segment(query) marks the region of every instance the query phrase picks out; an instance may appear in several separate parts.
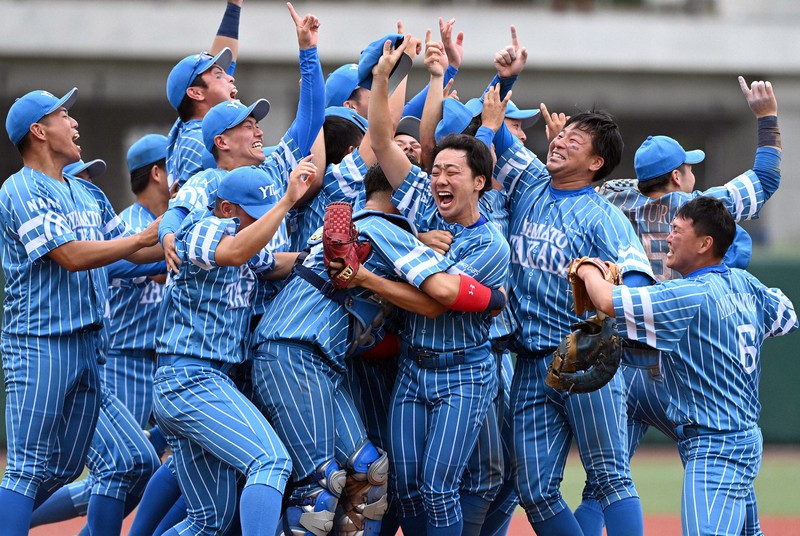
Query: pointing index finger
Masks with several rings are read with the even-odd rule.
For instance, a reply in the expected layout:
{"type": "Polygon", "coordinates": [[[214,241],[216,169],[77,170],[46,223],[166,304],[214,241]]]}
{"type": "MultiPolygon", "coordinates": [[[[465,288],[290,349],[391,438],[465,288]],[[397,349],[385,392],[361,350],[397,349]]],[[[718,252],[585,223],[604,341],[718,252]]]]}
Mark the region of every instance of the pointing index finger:
{"type": "Polygon", "coordinates": [[[301,26],[302,26],[303,22],[302,18],[297,14],[291,2],[287,2],[287,7],[296,25],[301,26]]]}

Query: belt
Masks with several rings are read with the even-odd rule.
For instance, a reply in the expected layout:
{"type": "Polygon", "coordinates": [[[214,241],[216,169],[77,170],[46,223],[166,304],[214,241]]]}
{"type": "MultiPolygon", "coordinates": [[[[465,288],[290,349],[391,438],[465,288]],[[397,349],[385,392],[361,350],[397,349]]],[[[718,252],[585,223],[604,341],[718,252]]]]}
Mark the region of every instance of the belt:
{"type": "Polygon", "coordinates": [[[76,333],[89,333],[98,331],[103,328],[103,323],[101,322],[97,322],[99,323],[93,323],[78,329],[76,333]]]}
{"type": "Polygon", "coordinates": [[[547,357],[552,355],[555,351],[557,347],[553,347],[547,349],[535,351],[529,351],[526,349],[521,350],[517,353],[517,357],[524,359],[539,359],[547,357]]]}
{"type": "Polygon", "coordinates": [[[218,371],[225,375],[230,376],[236,364],[232,363],[228,363],[212,360],[197,358],[182,356],[174,356],[170,359],[167,359],[169,365],[176,367],[183,367],[194,366],[213,369],[218,371]]]}
{"type": "Polygon", "coordinates": [[[412,347],[403,343],[403,355],[407,356],[414,360],[419,367],[430,369],[442,368],[460,365],[477,363],[489,357],[490,353],[490,348],[486,345],[479,346],[447,352],[435,352],[412,347]]]}
{"type": "Polygon", "coordinates": [[[509,347],[511,339],[511,335],[508,335],[491,340],[491,348],[493,352],[498,353],[502,353],[506,351],[509,347]]]}

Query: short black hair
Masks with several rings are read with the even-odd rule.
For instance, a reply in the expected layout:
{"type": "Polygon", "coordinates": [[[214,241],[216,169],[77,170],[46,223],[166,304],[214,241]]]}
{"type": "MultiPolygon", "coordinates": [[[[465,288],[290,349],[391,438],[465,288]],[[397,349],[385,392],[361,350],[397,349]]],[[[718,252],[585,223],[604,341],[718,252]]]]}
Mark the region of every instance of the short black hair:
{"type": "Polygon", "coordinates": [[[136,196],[143,191],[148,186],[150,173],[153,166],[166,167],[166,159],[162,159],[158,161],[138,168],[130,172],[131,186],[132,191],[136,196]]]}
{"type": "Polygon", "coordinates": [[[338,164],[348,154],[350,147],[355,147],[359,146],[364,136],[363,131],[356,125],[347,119],[336,116],[326,117],[323,126],[324,137],[326,156],[326,167],[331,164],[338,164]]]}
{"type": "Polygon", "coordinates": [[[385,192],[391,195],[393,193],[393,189],[386,176],[379,164],[376,163],[370,167],[364,177],[364,183],[365,195],[367,200],[371,199],[373,195],[380,193],[385,192]]]}
{"type": "Polygon", "coordinates": [[[672,171],[668,172],[655,178],[638,182],[638,190],[644,195],[648,195],[653,192],[660,191],[667,185],[670,180],[672,175],[672,171]]]}
{"type": "Polygon", "coordinates": [[[595,173],[593,181],[597,181],[607,177],[620,162],[624,147],[624,143],[615,119],[610,113],[600,110],[593,110],[572,116],[567,122],[565,126],[574,125],[578,129],[591,135],[593,152],[604,159],[604,164],[595,173]]]}
{"type": "Polygon", "coordinates": [[[450,134],[441,139],[435,147],[432,156],[432,161],[435,162],[436,157],[442,150],[449,149],[465,151],[466,155],[467,163],[474,176],[484,176],[485,182],[480,193],[481,197],[486,192],[492,189],[493,164],[494,164],[491,152],[485,144],[473,136],[462,134],[450,134]]]}
{"type": "Polygon", "coordinates": [[[733,242],[736,231],[736,225],[732,216],[723,203],[717,199],[707,196],[699,196],[680,207],[675,217],[691,221],[695,233],[700,236],[711,236],[713,240],[714,253],[718,258],[723,258],[728,249],[733,242]]]}

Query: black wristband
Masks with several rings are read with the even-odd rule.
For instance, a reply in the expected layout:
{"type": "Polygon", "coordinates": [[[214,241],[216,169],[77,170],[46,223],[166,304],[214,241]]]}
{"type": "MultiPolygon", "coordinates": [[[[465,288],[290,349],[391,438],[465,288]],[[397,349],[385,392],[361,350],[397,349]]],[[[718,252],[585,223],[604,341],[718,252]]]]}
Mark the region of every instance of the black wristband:
{"type": "Polygon", "coordinates": [[[758,147],[772,146],[774,147],[781,148],[781,137],[778,125],[777,116],[766,116],[764,117],[758,118],[758,147]]]}
{"type": "Polygon", "coordinates": [[[240,19],[241,7],[235,4],[228,2],[225,13],[219,27],[217,34],[219,36],[227,37],[238,40],[239,23],[240,19]]]}
{"type": "Polygon", "coordinates": [[[502,309],[506,304],[506,298],[505,294],[498,289],[490,289],[491,293],[490,297],[489,302],[484,312],[490,312],[502,309]]]}

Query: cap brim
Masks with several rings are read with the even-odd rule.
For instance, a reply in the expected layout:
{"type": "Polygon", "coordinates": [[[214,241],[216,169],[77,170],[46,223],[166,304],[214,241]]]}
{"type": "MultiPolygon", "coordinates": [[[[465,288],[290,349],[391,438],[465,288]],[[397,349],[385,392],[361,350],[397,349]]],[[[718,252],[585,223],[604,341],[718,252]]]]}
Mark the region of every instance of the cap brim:
{"type": "Polygon", "coordinates": [[[92,178],[97,177],[101,175],[106,171],[107,167],[106,163],[102,159],[97,159],[87,163],[84,167],[84,170],[88,171],[90,177],[92,178]]]}
{"type": "Polygon", "coordinates": [[[267,213],[272,207],[272,205],[240,205],[243,210],[249,215],[255,219],[258,219],[267,213]]]}
{"type": "Polygon", "coordinates": [[[70,109],[75,102],[77,98],[77,88],[72,88],[69,92],[60,99],[53,107],[49,109],[45,115],[49,114],[62,107],[66,109],[70,109]]]}
{"type": "Polygon", "coordinates": [[[267,116],[270,110],[270,104],[267,100],[262,98],[258,100],[248,108],[248,116],[251,115],[255,118],[256,121],[260,121],[267,116]]]}
{"type": "Polygon", "coordinates": [[[207,70],[212,66],[216,64],[225,71],[227,71],[233,60],[233,53],[229,48],[225,47],[217,54],[206,64],[204,64],[204,68],[196,73],[201,74],[207,70]]]}
{"type": "Polygon", "coordinates": [[[413,61],[407,54],[403,53],[390,74],[388,81],[388,90],[390,96],[406,77],[412,68],[413,61]]]}
{"type": "Polygon", "coordinates": [[[703,161],[705,157],[704,151],[700,150],[693,150],[691,151],[687,151],[684,163],[692,165],[697,164],[703,161]]]}
{"type": "Polygon", "coordinates": [[[407,135],[419,141],[420,135],[420,119],[412,116],[404,116],[399,123],[395,135],[407,135]]]}

